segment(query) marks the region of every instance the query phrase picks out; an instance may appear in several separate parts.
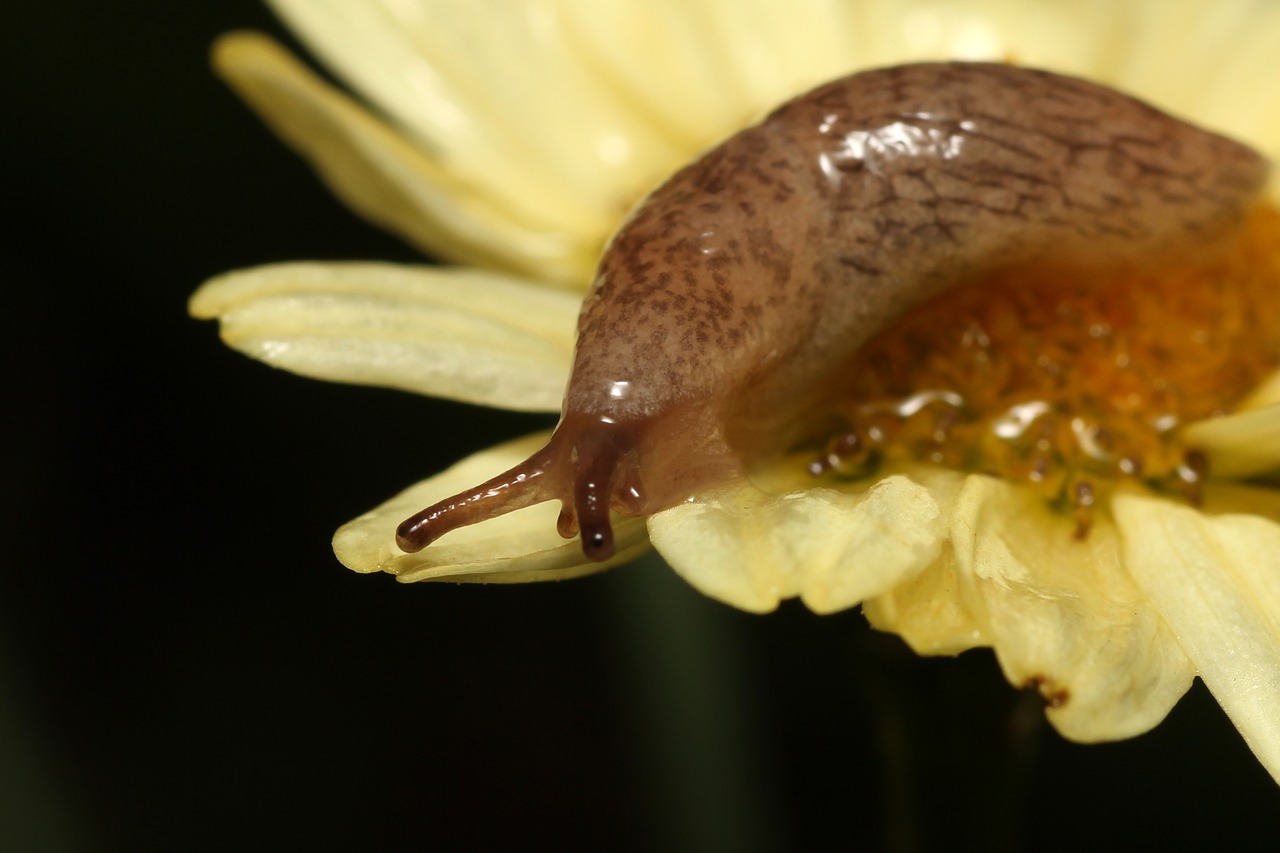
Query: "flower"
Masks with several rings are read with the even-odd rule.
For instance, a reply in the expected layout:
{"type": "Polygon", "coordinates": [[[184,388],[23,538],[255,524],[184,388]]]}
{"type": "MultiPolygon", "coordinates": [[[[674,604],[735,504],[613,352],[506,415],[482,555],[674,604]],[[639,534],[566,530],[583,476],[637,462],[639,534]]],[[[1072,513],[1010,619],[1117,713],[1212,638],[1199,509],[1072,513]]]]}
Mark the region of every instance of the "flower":
{"type": "MultiPolygon", "coordinates": [[[[693,154],[790,94],[859,68],[930,58],[1006,59],[1083,76],[1130,92],[1243,140],[1272,157],[1280,153],[1280,82],[1264,72],[1280,43],[1280,10],[1265,2],[928,2],[924,0],[813,0],[804,4],[596,4],[531,0],[479,5],[278,0],[273,5],[325,62],[381,113],[330,86],[262,35],[236,33],[221,40],[214,55],[220,72],[356,211],[457,267],[447,269],[373,264],[284,264],[226,274],[207,283],[191,300],[194,315],[220,318],[227,343],[271,364],[311,376],[391,387],[513,409],[557,412],[569,366],[578,303],[604,241],[634,201],[693,154]]],[[[862,605],[873,626],[897,633],[923,655],[990,645],[1010,682],[1040,688],[1053,723],[1066,737],[1087,742],[1129,737],[1154,727],[1199,674],[1273,777],[1280,776],[1280,489],[1240,480],[1280,469],[1280,376],[1262,384],[1236,414],[1189,428],[1221,479],[1207,485],[1200,510],[1135,488],[1116,490],[1084,539],[1064,547],[1075,523],[1014,482],[918,464],[897,466],[878,479],[815,487],[791,467],[617,527],[617,564],[653,545],[694,587],[742,609],[765,611],[796,595],[818,613],[862,605]]],[[[571,577],[601,569],[555,534],[555,508],[543,505],[455,532],[419,554],[404,554],[394,546],[394,526],[415,511],[522,461],[547,438],[537,434],[482,452],[397,496],[337,531],[338,559],[357,571],[385,570],[404,580],[521,581],[571,577]]]]}

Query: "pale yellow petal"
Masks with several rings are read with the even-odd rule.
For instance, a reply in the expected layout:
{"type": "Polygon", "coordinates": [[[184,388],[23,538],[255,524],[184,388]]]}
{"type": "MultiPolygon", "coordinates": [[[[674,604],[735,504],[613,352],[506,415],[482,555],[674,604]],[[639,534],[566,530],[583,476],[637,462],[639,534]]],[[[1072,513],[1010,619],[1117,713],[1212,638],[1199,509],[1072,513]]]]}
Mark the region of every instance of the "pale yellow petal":
{"type": "Polygon", "coordinates": [[[1124,59],[1113,82],[1185,118],[1239,138],[1274,158],[1280,154],[1280,78],[1269,72],[1280,50],[1280,6],[1270,0],[1238,0],[1232,3],[1207,0],[1144,0],[1132,5],[1135,17],[1124,43],[1124,59]]]}
{"type": "Polygon", "coordinates": [[[654,545],[677,573],[705,594],[745,610],[762,613],[774,609],[781,600],[799,595],[815,612],[825,613],[845,609],[911,578],[938,557],[943,520],[928,490],[903,477],[890,477],[861,494],[845,494],[835,490],[815,488],[775,496],[739,480],[649,518],[649,532],[654,545]]]}
{"type": "Polygon", "coordinates": [[[852,39],[852,55],[861,67],[925,59],[997,59],[1078,75],[1127,91],[1183,117],[1241,138],[1273,157],[1280,155],[1280,77],[1264,73],[1280,50],[1280,7],[1270,0],[1135,0],[1121,4],[1105,0],[924,0],[871,0],[853,5],[861,38],[852,39]]]}
{"type": "Polygon", "coordinates": [[[579,303],[573,294],[539,288],[520,280],[480,271],[365,263],[289,263],[232,272],[209,281],[192,297],[190,309],[196,317],[220,320],[225,343],[271,365],[321,379],[387,387],[508,409],[558,412],[569,370],[579,303]]]}
{"type": "Polygon", "coordinates": [[[855,6],[843,0],[804,0],[783,4],[760,0],[706,0],[686,15],[686,29],[693,29],[705,55],[717,68],[717,79],[722,82],[722,101],[739,115],[753,117],[802,92],[826,81],[869,67],[866,59],[856,48],[855,6]]]}
{"type": "Polygon", "coordinates": [[[643,3],[601,3],[596,0],[565,0],[564,18],[578,34],[577,40],[589,62],[617,87],[620,97],[677,141],[686,158],[750,122],[764,106],[759,96],[746,90],[726,63],[721,48],[725,39],[718,20],[702,5],[676,0],[653,0],[643,3]]]}
{"type": "Polygon", "coordinates": [[[991,641],[966,605],[949,547],[942,556],[917,576],[863,603],[863,612],[871,625],[878,630],[899,635],[913,651],[921,655],[955,655],[970,649],[991,646],[991,641]]]}
{"type": "Polygon", "coordinates": [[[1275,371],[1266,377],[1241,403],[1239,407],[1242,410],[1263,408],[1269,406],[1280,404],[1280,371],[1275,371]]]}
{"type": "Polygon", "coordinates": [[[912,480],[926,487],[939,508],[944,540],[942,552],[923,572],[864,601],[863,611],[870,624],[879,630],[897,634],[916,652],[923,655],[954,655],[971,648],[988,646],[992,643],[969,610],[958,576],[950,542],[950,527],[956,500],[967,480],[967,476],[958,472],[926,468],[911,468],[906,473],[912,480]]]}
{"type": "Polygon", "coordinates": [[[1098,56],[1106,52],[1118,19],[1125,17],[1121,4],[1106,4],[1097,0],[1051,0],[1029,4],[1018,0],[919,0],[905,3],[894,0],[872,0],[854,5],[858,12],[862,45],[871,65],[879,65],[921,60],[997,60],[1078,72],[1101,65],[1098,56]]]}
{"type": "Polygon", "coordinates": [[[459,582],[511,583],[571,578],[596,572],[634,558],[648,549],[643,520],[615,518],[614,530],[617,552],[612,560],[599,564],[585,559],[579,541],[561,539],[555,531],[559,505],[553,502],[536,505],[479,524],[454,530],[415,555],[399,551],[394,538],[397,525],[423,508],[484,481],[519,463],[546,442],[549,432],[518,439],[464,459],[442,473],[417,484],[337,530],[332,544],[337,557],[346,567],[359,572],[385,571],[405,582],[445,580],[459,582]]]}
{"type": "Polygon", "coordinates": [[[1191,683],[1195,669],[1175,637],[1126,572],[1114,526],[1105,518],[1099,518],[1089,536],[1082,541],[1073,537],[1074,521],[1051,511],[1031,490],[988,477],[972,476],[957,501],[952,530],[956,574],[968,606],[992,644],[1005,675],[1015,685],[1036,686],[1049,701],[1048,717],[1064,736],[1085,742],[1119,739],[1145,732],[1161,721],[1191,683]]]}
{"type": "Polygon", "coordinates": [[[224,37],[215,45],[214,60],[219,72],[274,130],[313,166],[338,197],[363,216],[432,254],[449,260],[522,272],[581,289],[588,283],[604,236],[598,229],[589,234],[542,218],[516,216],[503,199],[496,199],[456,170],[437,152],[417,147],[354,101],[319,78],[270,39],[255,33],[236,33],[224,37]]]}
{"type": "Polygon", "coordinates": [[[1199,422],[1188,426],[1183,433],[1185,440],[1206,452],[1210,461],[1210,474],[1216,478],[1246,478],[1280,470],[1280,404],[1199,422]]]}
{"type": "Polygon", "coordinates": [[[234,37],[218,52],[224,73],[354,208],[437,255],[537,274],[550,280],[583,286],[605,239],[634,200],[702,148],[741,127],[755,115],[823,80],[872,66],[924,59],[1007,59],[1083,75],[1130,90],[1166,108],[1242,137],[1272,154],[1280,154],[1280,81],[1258,78],[1259,59],[1275,55],[1280,15],[1255,3],[1220,4],[1186,0],[1170,15],[1147,3],[987,0],[931,2],[811,0],[781,5],[760,0],[600,5],[582,0],[512,0],[460,6],[438,0],[376,0],[361,5],[328,0],[276,0],[277,9],[327,62],[392,118],[391,126],[376,119],[260,38],[234,37]]]}
{"type": "Polygon", "coordinates": [[[1126,562],[1136,582],[1177,636],[1202,678],[1266,769],[1280,782],[1280,524],[1250,515],[1206,516],[1187,507],[1149,497],[1122,494],[1114,502],[1126,562]]]}
{"type": "Polygon", "coordinates": [[[1250,484],[1216,480],[1207,483],[1204,489],[1201,511],[1209,515],[1236,514],[1249,514],[1280,522],[1280,488],[1258,484],[1250,484]]]}
{"type": "Polygon", "coordinates": [[[818,84],[866,67],[855,44],[859,31],[852,17],[856,7],[845,0],[802,0],[784,5],[768,0],[704,0],[695,4],[676,0],[655,0],[643,3],[600,3],[595,0],[565,0],[556,4],[590,62],[616,87],[619,97],[677,139],[686,157],[749,123],[770,108],[818,84]]]}
{"type": "MultiPolygon", "coordinates": [[[[275,0],[273,6],[320,57],[359,92],[386,111],[414,143],[437,153],[450,170],[526,221],[543,221],[551,228],[602,241],[633,202],[690,154],[616,91],[611,80],[583,55],[570,9],[546,0],[459,3],[452,0],[368,0],[359,4],[337,0],[275,0]]],[[[632,36],[628,29],[617,29],[610,41],[625,42],[632,36]]]]}
{"type": "Polygon", "coordinates": [[[675,0],[653,0],[644,4],[602,4],[588,0],[565,0],[565,17],[582,36],[580,42],[630,102],[696,148],[727,133],[780,102],[824,81],[869,68],[920,60],[1010,60],[1083,74],[1116,67],[1106,56],[1122,45],[1137,21],[1123,6],[1101,0],[1046,0],[1032,4],[1013,0],[947,0],[940,2],[889,0],[800,0],[782,5],[771,0],[707,0],[693,5],[675,0]]]}

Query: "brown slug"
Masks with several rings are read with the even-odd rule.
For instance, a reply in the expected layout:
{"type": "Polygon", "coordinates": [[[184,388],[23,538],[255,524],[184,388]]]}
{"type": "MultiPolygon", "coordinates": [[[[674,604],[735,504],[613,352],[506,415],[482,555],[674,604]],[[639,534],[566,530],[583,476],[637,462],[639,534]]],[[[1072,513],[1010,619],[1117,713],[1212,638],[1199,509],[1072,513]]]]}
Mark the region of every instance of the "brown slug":
{"type": "Polygon", "coordinates": [[[794,99],[676,173],[634,209],[607,247],[580,314],[576,352],[560,421],[548,444],[524,463],[467,491],[426,508],[398,527],[397,544],[415,552],[450,530],[546,500],[562,501],[559,530],[566,538],[581,531],[583,552],[596,561],[613,556],[610,510],[630,515],[652,514],[746,471],[746,466],[809,435],[859,348],[910,308],[979,273],[1031,263],[1107,264],[1208,239],[1244,216],[1266,182],[1268,163],[1246,146],[1177,120],[1131,97],[1079,79],[1000,64],[937,63],[873,70],[832,82],[794,99]]]}

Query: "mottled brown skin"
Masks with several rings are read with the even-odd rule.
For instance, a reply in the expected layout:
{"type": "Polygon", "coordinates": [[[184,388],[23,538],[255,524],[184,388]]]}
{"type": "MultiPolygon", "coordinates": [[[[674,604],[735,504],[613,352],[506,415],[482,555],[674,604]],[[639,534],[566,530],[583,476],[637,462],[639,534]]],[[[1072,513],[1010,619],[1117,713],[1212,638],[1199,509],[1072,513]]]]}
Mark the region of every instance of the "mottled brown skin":
{"type": "Polygon", "coordinates": [[[827,84],[782,106],[759,124],[740,132],[673,176],[639,206],[612,239],[581,312],[576,353],[561,422],[546,448],[510,472],[423,511],[402,524],[396,540],[404,551],[418,550],[448,530],[544,500],[562,500],[561,534],[583,533],[584,552],[596,560],[613,554],[609,510],[644,515],[672,506],[713,484],[742,474],[746,464],[772,452],[786,451],[839,383],[841,369],[864,343],[910,308],[982,271],[1031,262],[1101,264],[1204,241],[1241,218],[1266,182],[1267,162],[1243,145],[1178,121],[1132,98],[1078,79],[998,64],[943,63],[901,66],[859,74],[827,84]]]}

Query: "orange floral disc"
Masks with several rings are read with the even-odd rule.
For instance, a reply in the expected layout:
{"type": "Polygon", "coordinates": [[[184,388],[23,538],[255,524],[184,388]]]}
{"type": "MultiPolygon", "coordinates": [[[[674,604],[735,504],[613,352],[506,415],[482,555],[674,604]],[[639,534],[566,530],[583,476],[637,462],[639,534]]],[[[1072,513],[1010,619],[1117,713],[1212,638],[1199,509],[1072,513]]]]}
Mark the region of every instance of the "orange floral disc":
{"type": "Polygon", "coordinates": [[[1239,228],[1198,257],[1086,273],[1058,268],[1020,270],[987,277],[956,289],[912,311],[861,351],[852,368],[854,404],[843,409],[850,429],[832,440],[813,471],[860,477],[887,462],[914,460],[996,475],[1034,485],[1045,497],[1077,515],[1079,536],[1087,533],[1099,488],[1126,477],[1196,502],[1207,468],[1203,455],[1179,440],[1180,426],[1226,413],[1280,363],[1280,212],[1260,205],[1239,228]]]}

